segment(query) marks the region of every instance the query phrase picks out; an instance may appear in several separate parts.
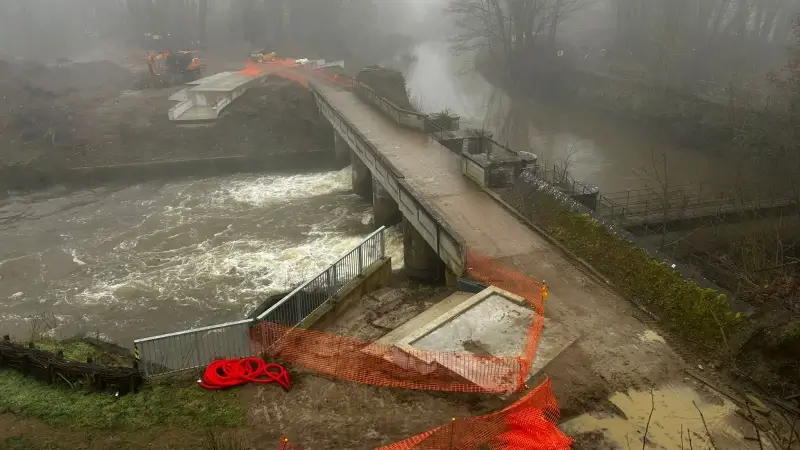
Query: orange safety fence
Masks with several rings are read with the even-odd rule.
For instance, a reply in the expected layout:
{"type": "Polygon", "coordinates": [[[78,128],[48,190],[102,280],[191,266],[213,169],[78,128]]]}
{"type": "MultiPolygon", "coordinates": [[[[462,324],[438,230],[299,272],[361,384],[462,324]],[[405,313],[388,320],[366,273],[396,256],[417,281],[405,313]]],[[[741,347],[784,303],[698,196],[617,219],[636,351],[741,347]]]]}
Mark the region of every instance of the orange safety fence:
{"type": "Polygon", "coordinates": [[[523,376],[527,378],[530,367],[535,357],[544,322],[544,298],[547,294],[547,286],[542,282],[536,281],[519,271],[469,249],[467,253],[466,270],[467,274],[486,285],[492,285],[523,298],[534,311],[529,330],[519,358],[524,369],[523,376]]]}
{"type": "Polygon", "coordinates": [[[382,386],[412,389],[466,392],[479,392],[496,394],[521,391],[524,387],[535,354],[543,322],[542,285],[502,264],[470,251],[467,258],[467,271],[473,278],[508,291],[523,298],[534,311],[519,356],[491,356],[441,351],[422,350],[406,346],[387,345],[311,330],[292,327],[264,321],[250,329],[250,340],[253,354],[276,358],[286,363],[303,367],[314,372],[349,381],[382,386]]]}
{"type": "MultiPolygon", "coordinates": [[[[459,419],[455,419],[450,423],[401,441],[380,448],[377,450],[470,450],[486,446],[491,450],[568,450],[573,441],[556,427],[560,415],[558,404],[552,393],[550,378],[511,405],[500,411],[481,416],[459,419]]],[[[292,444],[288,438],[284,438],[278,447],[282,450],[302,450],[292,444]]]]}
{"type": "MultiPolygon", "coordinates": [[[[304,77],[292,71],[292,66],[288,64],[286,60],[278,60],[276,62],[261,64],[250,61],[245,61],[245,68],[239,71],[238,74],[254,76],[264,74],[278,76],[297,83],[304,87],[308,88],[308,80],[304,77]]],[[[292,65],[295,63],[292,60],[292,65]]]]}
{"type": "Polygon", "coordinates": [[[311,70],[313,76],[317,77],[324,80],[329,83],[342,88],[346,90],[353,90],[353,79],[346,75],[335,73],[330,72],[323,68],[319,69],[311,70]]]}

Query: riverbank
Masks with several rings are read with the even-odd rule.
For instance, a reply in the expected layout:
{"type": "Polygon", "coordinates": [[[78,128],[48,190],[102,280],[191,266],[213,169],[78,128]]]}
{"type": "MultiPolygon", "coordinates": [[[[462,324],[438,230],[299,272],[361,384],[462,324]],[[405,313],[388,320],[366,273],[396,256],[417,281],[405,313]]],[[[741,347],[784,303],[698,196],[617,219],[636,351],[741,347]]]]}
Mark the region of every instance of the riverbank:
{"type": "MultiPolygon", "coordinates": [[[[499,410],[517,400],[517,395],[502,400],[499,396],[397,389],[338,381],[289,367],[293,387],[286,393],[275,385],[247,386],[229,391],[215,392],[203,390],[196,383],[197,373],[167,380],[155,380],[137,393],[118,397],[112,393],[91,393],[73,389],[65,384],[49,385],[30,379],[10,370],[0,371],[0,449],[133,449],[137,448],[204,449],[228,448],[233,450],[277,446],[285,434],[300,448],[374,448],[390,444],[450,422],[454,418],[470,417],[499,410]]],[[[402,303],[403,318],[430,305],[449,293],[451,288],[422,286],[408,281],[401,272],[396,272],[389,287],[364,302],[379,303],[389,296],[402,303]]],[[[397,314],[383,318],[358,312],[359,320],[332,321],[325,329],[352,336],[381,335],[403,321],[397,314]],[[380,318],[381,328],[373,325],[380,318]]],[[[65,357],[84,361],[89,355],[96,360],[120,361],[118,354],[102,356],[100,350],[80,340],[56,341],[38,340],[36,346],[54,351],[63,350],[65,357]]]]}
{"type": "Polygon", "coordinates": [[[669,140],[662,145],[689,147],[702,152],[731,154],[735,152],[743,158],[747,157],[742,144],[755,139],[754,134],[758,134],[758,146],[780,145],[777,136],[773,143],[768,132],[757,133],[760,130],[780,130],[784,123],[788,104],[780,93],[772,93],[701,81],[684,90],[664,85],[662,80],[650,80],[624,77],[572,67],[569,62],[557,62],[549,71],[531,74],[512,88],[508,88],[506,80],[498,67],[490,64],[486,54],[478,54],[475,59],[475,69],[494,86],[501,86],[529,98],[546,101],[565,101],[580,107],[587,107],[600,113],[612,115],[621,119],[634,122],[669,140]]]}
{"type": "MultiPolygon", "coordinates": [[[[54,69],[34,63],[10,63],[1,61],[3,78],[0,84],[0,94],[7,99],[8,108],[0,112],[0,144],[4,149],[0,158],[0,189],[33,188],[70,179],[68,171],[80,168],[228,157],[247,158],[269,165],[269,159],[275,155],[275,168],[287,165],[279,161],[283,155],[322,152],[331,146],[330,127],[318,117],[313,97],[308,90],[297,84],[278,77],[268,77],[263,85],[248,91],[216,121],[206,124],[178,125],[168,120],[166,112],[174,104],[167,98],[182,87],[163,89],[134,89],[134,73],[107,61],[54,69]],[[92,76],[93,82],[82,81],[78,75],[92,76]]],[[[297,159],[318,160],[319,154],[297,159]]]]}

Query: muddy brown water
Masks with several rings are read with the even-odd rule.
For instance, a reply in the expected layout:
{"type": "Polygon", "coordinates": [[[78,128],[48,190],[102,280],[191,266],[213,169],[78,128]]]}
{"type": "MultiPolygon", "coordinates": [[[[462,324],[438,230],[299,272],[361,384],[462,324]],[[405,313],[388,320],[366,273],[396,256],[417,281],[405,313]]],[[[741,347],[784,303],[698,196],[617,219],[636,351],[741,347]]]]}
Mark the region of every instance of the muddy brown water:
{"type": "MultiPolygon", "coordinates": [[[[271,175],[240,175],[70,191],[58,189],[0,199],[0,333],[28,338],[34,325],[60,339],[79,333],[97,334],[126,346],[132,343],[132,339],[243,318],[268,296],[286,289],[312,276],[343,255],[371,232],[371,205],[351,192],[349,167],[340,171],[289,176],[271,175]]],[[[398,230],[390,230],[387,245],[396,267],[402,264],[402,238],[398,230]]]]}

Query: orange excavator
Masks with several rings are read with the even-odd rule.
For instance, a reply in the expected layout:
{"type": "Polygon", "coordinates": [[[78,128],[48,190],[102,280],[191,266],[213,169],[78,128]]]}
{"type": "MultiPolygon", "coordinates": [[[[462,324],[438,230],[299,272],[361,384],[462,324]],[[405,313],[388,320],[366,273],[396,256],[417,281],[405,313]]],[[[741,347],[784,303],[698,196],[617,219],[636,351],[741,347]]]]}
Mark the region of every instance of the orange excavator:
{"type": "Polygon", "coordinates": [[[189,51],[162,51],[160,52],[148,52],[147,57],[148,69],[152,77],[159,79],[161,85],[169,86],[191,82],[202,77],[202,73],[205,68],[200,59],[195,52],[189,51]]]}

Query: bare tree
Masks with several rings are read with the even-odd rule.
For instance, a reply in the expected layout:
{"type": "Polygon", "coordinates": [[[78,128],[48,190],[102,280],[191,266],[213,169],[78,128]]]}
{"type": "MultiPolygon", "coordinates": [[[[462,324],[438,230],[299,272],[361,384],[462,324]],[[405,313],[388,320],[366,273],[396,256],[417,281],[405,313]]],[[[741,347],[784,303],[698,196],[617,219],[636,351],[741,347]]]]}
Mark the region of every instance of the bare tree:
{"type": "Polygon", "coordinates": [[[553,56],[557,26],[571,13],[575,12],[586,4],[586,0],[452,0],[448,9],[449,13],[453,15],[455,24],[460,31],[452,41],[454,52],[484,50],[497,59],[491,62],[500,65],[512,79],[520,74],[520,70],[539,55],[553,56]]]}

